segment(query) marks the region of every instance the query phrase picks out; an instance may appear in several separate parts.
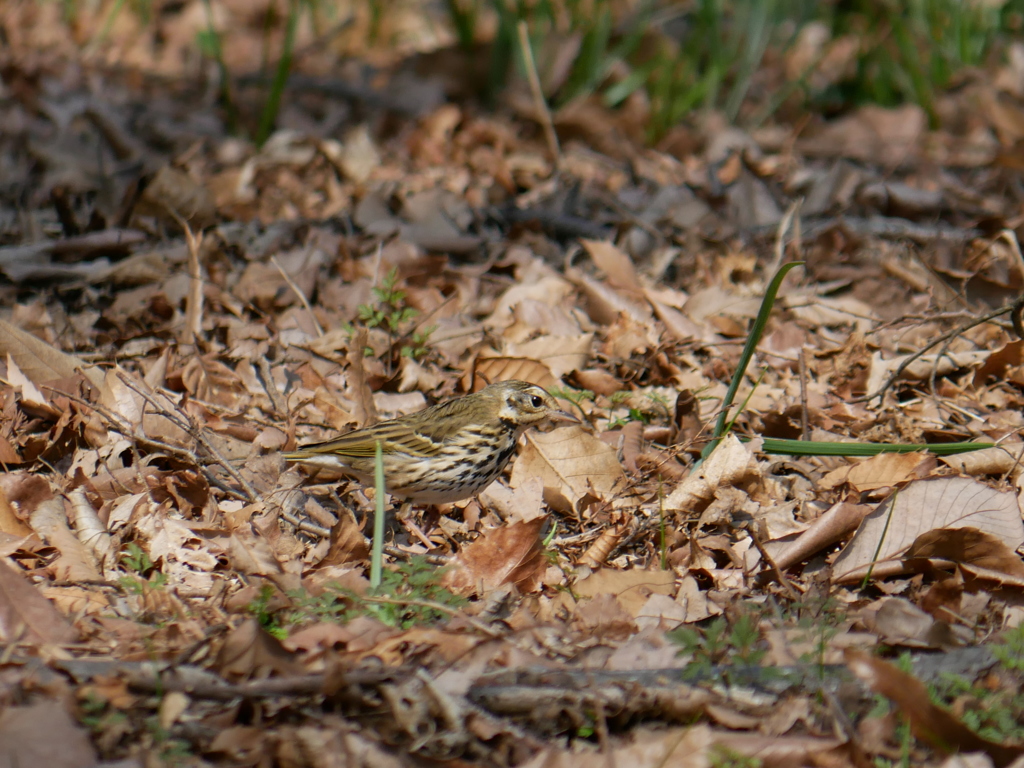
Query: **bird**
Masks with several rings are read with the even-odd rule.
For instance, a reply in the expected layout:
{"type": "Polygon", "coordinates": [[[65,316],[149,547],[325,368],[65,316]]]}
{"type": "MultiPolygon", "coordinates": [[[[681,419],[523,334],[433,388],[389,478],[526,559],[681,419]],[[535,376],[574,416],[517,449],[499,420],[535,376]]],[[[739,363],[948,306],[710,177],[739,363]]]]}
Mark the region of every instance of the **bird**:
{"type": "Polygon", "coordinates": [[[381,445],[386,491],[393,496],[417,503],[432,504],[450,503],[475,496],[495,480],[511,459],[520,436],[530,427],[580,422],[578,418],[559,408],[557,401],[544,388],[519,380],[508,380],[490,384],[477,392],[443,402],[420,411],[349,432],[327,441],[304,445],[283,455],[289,461],[340,470],[365,484],[373,484],[376,443],[381,445]]]}

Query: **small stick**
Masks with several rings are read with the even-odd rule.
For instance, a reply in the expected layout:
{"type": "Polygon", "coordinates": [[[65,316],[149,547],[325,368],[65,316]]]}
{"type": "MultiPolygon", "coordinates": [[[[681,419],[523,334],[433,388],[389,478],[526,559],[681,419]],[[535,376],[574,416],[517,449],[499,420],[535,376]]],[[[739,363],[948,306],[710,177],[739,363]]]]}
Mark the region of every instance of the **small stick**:
{"type": "Polygon", "coordinates": [[[748,528],[747,532],[750,537],[752,542],[765,562],[770,568],[779,583],[783,588],[791,599],[795,601],[800,599],[802,594],[790,581],[779,567],[772,556],[768,552],[759,536],[752,528],[748,528]]]}
{"type": "Polygon", "coordinates": [[[182,343],[194,346],[201,337],[204,298],[203,285],[199,256],[199,251],[203,237],[202,233],[194,234],[188,224],[180,217],[176,216],[179,224],[183,227],[188,251],[188,266],[190,281],[190,285],[186,300],[186,320],[182,343]]]}
{"type": "Polygon", "coordinates": [[[259,498],[259,494],[220,453],[207,438],[202,428],[194,424],[186,413],[184,416],[169,410],[136,385],[131,379],[122,373],[118,373],[118,377],[123,383],[142,397],[167,418],[184,430],[198,442],[244,490],[250,502],[256,502],[259,498]]]}
{"type": "Polygon", "coordinates": [[[856,403],[867,402],[876,398],[881,399],[884,394],[895,382],[907,367],[931,349],[959,335],[972,328],[990,321],[1013,310],[1013,305],[1008,305],[975,318],[938,337],[926,345],[903,361],[880,388],[871,394],[846,401],[851,404],[856,403]]]}
{"type": "Polygon", "coordinates": [[[529,84],[538,118],[542,125],[551,158],[556,165],[560,165],[561,157],[560,148],[553,121],[542,91],[529,39],[526,21],[520,21],[517,26],[520,47],[529,84]]]}
{"type": "Polygon", "coordinates": [[[304,293],[280,264],[275,256],[271,256],[270,261],[276,267],[287,284],[297,295],[310,317],[318,336],[323,337],[325,333],[322,327],[319,323],[307,298],[304,293]]]}
{"type": "Polygon", "coordinates": [[[810,434],[808,408],[807,401],[807,373],[806,358],[807,350],[806,346],[802,346],[800,351],[799,358],[800,391],[801,411],[801,429],[802,439],[806,441],[810,440],[810,434]]]}
{"type": "MultiPolygon", "coordinates": [[[[78,396],[47,385],[40,385],[44,388],[95,411],[105,420],[108,426],[133,441],[133,451],[138,446],[162,452],[180,459],[199,468],[209,483],[230,496],[245,501],[254,501],[230,487],[208,470],[203,461],[192,451],[165,442],[158,439],[139,434],[118,414],[97,403],[92,403],[78,396]]],[[[140,463],[137,458],[136,465],[140,463]]]]}

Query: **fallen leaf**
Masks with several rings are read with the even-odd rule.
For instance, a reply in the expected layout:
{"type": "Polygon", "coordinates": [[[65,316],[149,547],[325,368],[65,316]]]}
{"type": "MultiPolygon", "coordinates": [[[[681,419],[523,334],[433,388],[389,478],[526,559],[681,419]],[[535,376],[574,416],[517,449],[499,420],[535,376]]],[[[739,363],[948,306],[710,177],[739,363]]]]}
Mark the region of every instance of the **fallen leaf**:
{"type": "Polygon", "coordinates": [[[286,676],[303,674],[304,669],[285,648],[282,643],[263,629],[255,619],[250,619],[243,622],[225,638],[214,663],[214,668],[226,679],[233,682],[244,680],[262,679],[273,676],[286,676]]]}
{"type": "Polygon", "coordinates": [[[97,756],[90,742],[87,731],[72,720],[65,708],[57,701],[44,701],[28,706],[6,706],[0,713],[0,768],[24,768],[28,766],[36,766],[50,768],[92,768],[97,765],[97,756]]]}
{"type": "Polygon", "coordinates": [[[887,697],[895,703],[907,718],[914,734],[945,754],[956,752],[983,752],[991,758],[996,768],[1005,768],[1024,753],[1024,747],[999,744],[980,737],[949,712],[931,703],[927,688],[923,683],[884,660],[873,657],[858,649],[846,649],[845,654],[846,662],[853,674],[877,693],[887,697]]]}
{"type": "Polygon", "coordinates": [[[103,386],[103,371],[95,366],[89,366],[77,357],[60,351],[35,336],[20,329],[0,319],[0,354],[11,357],[28,378],[36,384],[40,384],[60,379],[72,378],[79,369],[98,390],[103,386]]]}
{"type": "Polygon", "coordinates": [[[917,537],[906,554],[905,558],[938,558],[951,561],[955,563],[972,565],[1024,579],[1024,562],[1003,540],[989,533],[969,527],[968,528],[940,529],[929,531],[917,537]]]}
{"type": "Polygon", "coordinates": [[[514,464],[510,484],[514,489],[535,477],[540,477],[544,485],[544,499],[554,509],[565,514],[578,514],[577,503],[589,496],[606,499],[623,490],[626,484],[625,473],[612,448],[580,427],[570,426],[546,433],[530,432],[525,436],[526,446],[514,464]]]}
{"type": "Polygon", "coordinates": [[[442,579],[442,584],[456,593],[468,596],[484,594],[506,584],[514,584],[521,593],[529,593],[539,588],[542,576],[547,565],[539,535],[547,518],[539,517],[532,520],[520,522],[486,530],[480,537],[468,545],[453,558],[442,579]]]}
{"type": "Polygon", "coordinates": [[[75,630],[47,599],[23,575],[0,559],[0,642],[13,643],[27,642],[32,643],[62,644],[74,641],[76,634],[75,630]]]}
{"type": "Polygon", "coordinates": [[[922,534],[936,529],[953,528],[973,528],[995,536],[1014,549],[1024,543],[1024,523],[1014,494],[995,490],[975,480],[958,477],[939,477],[914,482],[890,496],[865,518],[851,541],[835,560],[834,571],[837,582],[849,582],[861,579],[870,567],[877,577],[903,571],[903,564],[895,560],[904,554],[922,534]]]}

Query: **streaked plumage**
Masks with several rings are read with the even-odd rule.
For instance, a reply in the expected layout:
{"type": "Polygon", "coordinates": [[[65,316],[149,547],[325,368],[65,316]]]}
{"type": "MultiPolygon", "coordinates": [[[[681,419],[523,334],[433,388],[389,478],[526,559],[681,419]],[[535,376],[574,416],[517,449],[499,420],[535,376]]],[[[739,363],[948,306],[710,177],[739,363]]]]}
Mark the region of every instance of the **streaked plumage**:
{"type": "Polygon", "coordinates": [[[579,422],[576,418],[560,409],[552,396],[540,387],[518,380],[493,383],[478,392],[433,406],[421,411],[350,432],[332,440],[303,446],[285,455],[288,460],[340,469],[367,484],[373,484],[375,444],[381,442],[386,486],[392,495],[426,503],[446,503],[468,498],[480,492],[499,475],[513,455],[519,437],[527,428],[549,422],[579,422]]]}

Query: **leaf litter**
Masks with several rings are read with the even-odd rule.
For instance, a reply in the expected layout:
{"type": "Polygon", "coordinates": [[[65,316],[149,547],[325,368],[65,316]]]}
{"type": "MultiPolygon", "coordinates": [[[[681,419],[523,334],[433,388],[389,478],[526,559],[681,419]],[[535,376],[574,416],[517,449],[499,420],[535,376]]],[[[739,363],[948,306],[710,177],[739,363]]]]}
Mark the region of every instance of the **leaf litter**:
{"type": "MultiPolygon", "coordinates": [[[[4,646],[0,763],[14,765],[417,765],[436,760],[502,766],[637,762],[641,765],[864,765],[909,755],[910,765],[959,765],[945,754],[970,751],[975,765],[1020,765],[1024,636],[1020,450],[1022,346],[1001,314],[972,325],[1019,294],[1018,191],[994,159],[1023,136],[1010,111],[1017,92],[973,84],[960,98],[981,105],[974,134],[929,128],[921,109],[866,107],[803,134],[790,124],[748,133],[714,115],[682,125],[690,150],[676,155],[625,141],[615,113],[588,102],[554,116],[564,140],[557,164],[517,96],[492,115],[458,99],[404,108],[369,103],[331,127],[329,98],[289,104],[286,124],[260,148],[229,136],[199,94],[116,73],[45,37],[0,54],[17,87],[5,94],[0,153],[25,196],[2,193],[0,495],[0,633],[4,646]],[[474,500],[414,512],[390,526],[383,588],[368,585],[374,491],[349,480],[287,468],[279,452],[513,377],[544,385],[586,425],[525,436],[509,473],[474,500]],[[766,284],[781,262],[807,263],[787,280],[741,391],[734,433],[697,467],[766,284]],[[918,453],[857,458],[764,455],[758,437],[921,443],[983,439],[997,448],[940,459],[918,453]]],[[[173,66],[121,31],[111,47],[153,75],[173,66]]],[[[0,15],[30,41],[45,29],[29,21],[57,6],[13,4],[0,15]]],[[[190,40],[186,15],[165,18],[168,47],[190,40]]]]}

